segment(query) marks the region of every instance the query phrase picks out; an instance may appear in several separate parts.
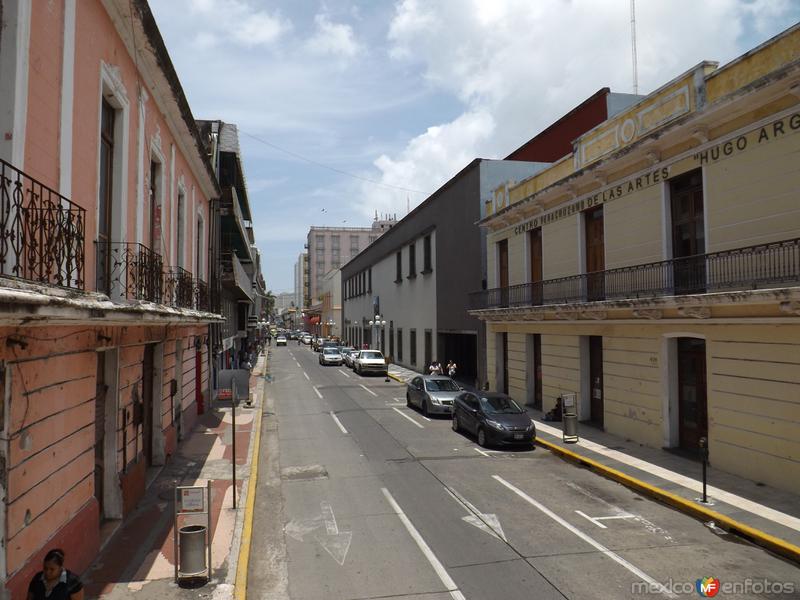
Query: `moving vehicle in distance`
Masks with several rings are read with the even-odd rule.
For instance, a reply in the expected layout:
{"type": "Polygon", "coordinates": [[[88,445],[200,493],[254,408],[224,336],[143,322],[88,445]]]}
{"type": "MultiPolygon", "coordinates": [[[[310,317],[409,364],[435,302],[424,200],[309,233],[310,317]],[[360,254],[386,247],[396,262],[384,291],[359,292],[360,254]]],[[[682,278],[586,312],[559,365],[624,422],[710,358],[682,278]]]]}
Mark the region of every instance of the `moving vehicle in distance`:
{"type": "Polygon", "coordinates": [[[452,415],[452,427],[455,432],[465,431],[476,435],[478,444],[483,447],[496,444],[521,445],[532,446],[536,435],[534,423],[528,415],[510,396],[497,392],[463,392],[455,399],[452,415]]]}
{"type": "Polygon", "coordinates": [[[447,376],[436,375],[416,376],[407,384],[406,395],[407,406],[417,406],[426,417],[432,414],[452,414],[454,400],[463,390],[457,383],[447,376]]]}
{"type": "Polygon", "coordinates": [[[276,339],[276,346],[286,346],[287,344],[287,339],[285,334],[278,334],[277,338],[276,339]]]}
{"type": "Polygon", "coordinates": [[[327,365],[332,365],[341,366],[343,362],[343,359],[338,347],[325,347],[319,354],[319,364],[324,366],[327,365]]]}

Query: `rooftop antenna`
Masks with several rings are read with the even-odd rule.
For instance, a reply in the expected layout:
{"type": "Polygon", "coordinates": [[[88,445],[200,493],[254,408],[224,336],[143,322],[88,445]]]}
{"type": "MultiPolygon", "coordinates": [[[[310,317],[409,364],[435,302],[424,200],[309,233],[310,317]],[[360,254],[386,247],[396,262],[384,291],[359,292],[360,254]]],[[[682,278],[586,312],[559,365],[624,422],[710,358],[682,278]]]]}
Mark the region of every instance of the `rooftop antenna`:
{"type": "Polygon", "coordinates": [[[631,30],[632,52],[633,87],[633,93],[638,96],[638,83],[637,60],[636,35],[635,10],[635,0],[630,0],[630,16],[631,30]]]}

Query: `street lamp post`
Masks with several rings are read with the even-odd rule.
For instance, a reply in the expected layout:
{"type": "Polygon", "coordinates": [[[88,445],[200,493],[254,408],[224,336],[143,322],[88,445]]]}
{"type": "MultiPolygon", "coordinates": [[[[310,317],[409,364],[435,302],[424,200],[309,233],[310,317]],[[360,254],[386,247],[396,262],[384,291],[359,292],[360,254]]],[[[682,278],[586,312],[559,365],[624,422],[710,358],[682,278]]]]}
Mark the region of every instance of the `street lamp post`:
{"type": "MultiPolygon", "coordinates": [[[[372,333],[374,342],[373,345],[376,346],[378,345],[377,341],[378,331],[386,326],[386,322],[381,315],[375,315],[373,319],[369,321],[369,324],[372,329],[372,333]]],[[[385,351],[381,343],[379,350],[383,353],[385,351]]]]}

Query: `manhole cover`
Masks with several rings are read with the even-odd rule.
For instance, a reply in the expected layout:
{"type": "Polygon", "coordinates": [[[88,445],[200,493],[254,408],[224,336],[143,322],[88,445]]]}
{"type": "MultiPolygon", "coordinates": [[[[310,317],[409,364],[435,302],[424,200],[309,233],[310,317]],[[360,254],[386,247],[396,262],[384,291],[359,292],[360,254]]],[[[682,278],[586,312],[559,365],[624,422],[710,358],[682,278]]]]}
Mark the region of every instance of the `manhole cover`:
{"type": "Polygon", "coordinates": [[[327,470],[321,465],[308,465],[306,466],[296,466],[283,468],[281,471],[281,479],[289,481],[323,479],[328,477],[327,470]]]}

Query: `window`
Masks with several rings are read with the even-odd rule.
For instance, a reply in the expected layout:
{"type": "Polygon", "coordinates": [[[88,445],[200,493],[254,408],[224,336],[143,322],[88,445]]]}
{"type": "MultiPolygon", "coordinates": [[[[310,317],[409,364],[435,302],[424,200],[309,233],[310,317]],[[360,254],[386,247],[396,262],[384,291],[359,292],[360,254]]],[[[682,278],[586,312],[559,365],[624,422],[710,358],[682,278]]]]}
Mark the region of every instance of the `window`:
{"type": "Polygon", "coordinates": [[[432,330],[426,329],[424,333],[424,345],[425,361],[424,366],[430,365],[432,361],[432,330]]]}
{"type": "Polygon", "coordinates": [[[403,332],[402,328],[397,328],[397,357],[398,361],[403,361],[403,332]]]}
{"type": "Polygon", "coordinates": [[[195,266],[196,272],[196,276],[200,279],[204,279],[203,240],[204,229],[202,217],[198,216],[196,228],[196,262],[195,266]]]}
{"type": "Polygon", "coordinates": [[[180,268],[185,268],[185,241],[184,237],[185,221],[185,192],[181,190],[178,195],[177,212],[177,263],[180,268]]]}
{"type": "Polygon", "coordinates": [[[410,350],[410,361],[412,365],[417,365],[416,340],[416,330],[411,328],[410,333],[410,338],[409,342],[410,350]]]}
{"type": "Polygon", "coordinates": [[[423,253],[423,268],[422,273],[427,274],[432,272],[431,244],[431,235],[424,236],[423,253]]]}
{"type": "Polygon", "coordinates": [[[408,278],[412,278],[416,277],[416,271],[415,248],[415,242],[413,242],[408,246],[409,252],[409,259],[408,278]]]}
{"type": "Polygon", "coordinates": [[[340,247],[340,236],[338,235],[332,235],[331,238],[331,245],[332,249],[336,250],[337,252],[340,247]]]}
{"type": "Polygon", "coordinates": [[[358,255],[360,245],[359,240],[359,236],[355,235],[350,235],[350,252],[352,256],[358,255]]]}
{"type": "Polygon", "coordinates": [[[318,250],[325,247],[325,238],[324,234],[317,234],[316,237],[316,246],[318,250]]]}
{"type": "Polygon", "coordinates": [[[370,267],[368,270],[368,292],[372,293],[372,271],[370,267]]]}
{"type": "Polygon", "coordinates": [[[399,283],[402,282],[402,252],[398,251],[396,254],[396,276],[395,283],[399,283]]]}
{"type": "Polygon", "coordinates": [[[106,293],[110,293],[110,274],[111,262],[110,258],[111,226],[112,221],[114,138],[114,127],[115,113],[114,109],[107,101],[103,100],[102,108],[100,154],[99,204],[98,217],[98,233],[97,274],[96,278],[97,290],[106,293]]]}

